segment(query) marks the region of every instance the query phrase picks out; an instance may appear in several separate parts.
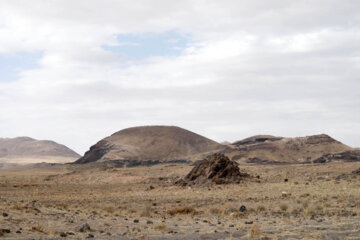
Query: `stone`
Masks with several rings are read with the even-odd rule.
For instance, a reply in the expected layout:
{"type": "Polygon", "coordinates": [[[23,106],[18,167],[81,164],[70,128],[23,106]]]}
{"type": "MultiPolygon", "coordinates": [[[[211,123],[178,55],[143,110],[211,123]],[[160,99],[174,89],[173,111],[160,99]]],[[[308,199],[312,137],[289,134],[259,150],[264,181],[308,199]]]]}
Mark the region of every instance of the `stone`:
{"type": "Polygon", "coordinates": [[[239,212],[245,212],[246,210],[246,206],[242,205],[239,209],[239,212]]]}

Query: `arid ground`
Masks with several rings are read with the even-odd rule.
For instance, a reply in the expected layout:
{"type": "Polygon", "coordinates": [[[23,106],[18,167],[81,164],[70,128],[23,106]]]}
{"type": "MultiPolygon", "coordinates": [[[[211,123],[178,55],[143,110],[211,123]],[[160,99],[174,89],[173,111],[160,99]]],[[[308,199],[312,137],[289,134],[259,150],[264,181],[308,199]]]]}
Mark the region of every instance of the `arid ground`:
{"type": "Polygon", "coordinates": [[[360,175],[352,172],[360,167],[360,162],[320,164],[288,165],[239,166],[254,177],[239,184],[190,187],[174,186],[174,182],[188,173],[192,167],[185,165],[158,165],[150,167],[85,169],[81,166],[68,165],[46,166],[28,169],[4,170],[0,171],[0,218],[1,234],[4,239],[83,239],[87,238],[102,239],[360,239],[360,175]]]}

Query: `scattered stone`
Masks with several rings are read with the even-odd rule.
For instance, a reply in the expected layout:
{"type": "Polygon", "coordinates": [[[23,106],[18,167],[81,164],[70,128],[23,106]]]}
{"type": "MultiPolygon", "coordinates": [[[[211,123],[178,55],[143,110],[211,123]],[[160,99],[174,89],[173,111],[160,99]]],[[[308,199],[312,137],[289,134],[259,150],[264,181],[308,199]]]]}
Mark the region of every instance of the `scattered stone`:
{"type": "Polygon", "coordinates": [[[15,232],[18,234],[20,234],[23,233],[19,230],[15,232]]]}
{"type": "Polygon", "coordinates": [[[1,229],[2,233],[10,233],[12,231],[9,229],[2,229],[2,231],[1,229]]]}
{"type": "Polygon", "coordinates": [[[286,178],[285,177],[284,182],[288,182],[288,179],[286,178]]]}
{"type": "Polygon", "coordinates": [[[149,224],[153,224],[154,223],[150,220],[146,220],[148,221],[145,223],[149,224]]]}
{"type": "Polygon", "coordinates": [[[84,232],[91,231],[90,225],[88,223],[84,223],[80,225],[75,229],[77,232],[84,232]]]}
{"type": "Polygon", "coordinates": [[[67,235],[75,235],[75,233],[71,232],[66,232],[67,235]]]}
{"type": "Polygon", "coordinates": [[[246,210],[246,206],[242,205],[239,209],[239,212],[245,212],[246,210]]]}
{"type": "Polygon", "coordinates": [[[2,215],[4,217],[8,217],[8,214],[5,212],[3,212],[2,215]]]}
{"type": "Polygon", "coordinates": [[[155,189],[155,187],[151,185],[150,185],[149,189],[151,190],[155,189]]]}
{"type": "Polygon", "coordinates": [[[250,177],[250,175],[246,173],[241,172],[239,168],[236,163],[223,154],[219,153],[215,153],[198,162],[194,168],[186,175],[184,179],[180,179],[174,183],[182,186],[191,185],[197,185],[210,184],[214,183],[217,184],[238,183],[245,178],[250,177]]]}
{"type": "Polygon", "coordinates": [[[245,221],[245,224],[253,224],[253,221],[245,221]]]}
{"type": "Polygon", "coordinates": [[[60,232],[60,237],[67,237],[67,234],[63,232],[61,234],[60,232]]]}
{"type": "Polygon", "coordinates": [[[134,219],[133,223],[134,222],[135,223],[139,223],[139,220],[138,219],[134,219]]]}
{"type": "Polygon", "coordinates": [[[235,224],[230,224],[229,227],[231,227],[231,228],[236,226],[233,225],[235,224]]]}
{"type": "Polygon", "coordinates": [[[94,238],[94,235],[92,234],[88,234],[86,238],[94,238]]]}

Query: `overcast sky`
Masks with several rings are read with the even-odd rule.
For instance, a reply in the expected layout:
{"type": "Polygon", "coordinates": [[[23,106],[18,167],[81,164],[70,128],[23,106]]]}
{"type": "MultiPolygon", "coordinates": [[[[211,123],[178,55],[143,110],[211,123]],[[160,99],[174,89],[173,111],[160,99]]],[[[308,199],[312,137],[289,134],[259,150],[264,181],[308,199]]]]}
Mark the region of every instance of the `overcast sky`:
{"type": "Polygon", "coordinates": [[[281,0],[246,1],[164,0],[41,0],[0,0],[0,137],[30,136],[39,139],[50,139],[66,145],[82,154],[93,144],[102,138],[124,128],[141,125],[177,125],[218,141],[233,141],[257,134],[268,134],[291,137],[326,133],[350,146],[360,147],[360,0],[341,0],[293,1],[281,0]]]}

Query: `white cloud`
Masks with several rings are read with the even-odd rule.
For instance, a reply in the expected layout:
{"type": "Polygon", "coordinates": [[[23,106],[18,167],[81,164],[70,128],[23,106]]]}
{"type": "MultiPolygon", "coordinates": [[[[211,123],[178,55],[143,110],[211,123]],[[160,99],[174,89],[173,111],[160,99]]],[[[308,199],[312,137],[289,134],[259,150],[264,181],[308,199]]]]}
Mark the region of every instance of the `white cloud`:
{"type": "Polygon", "coordinates": [[[19,80],[9,82],[0,82],[0,129],[3,136],[29,135],[33,137],[52,139],[68,145],[81,153],[97,140],[122,128],[138,125],[159,124],[178,125],[219,140],[235,140],[250,135],[264,133],[291,136],[328,132],[348,144],[360,146],[359,109],[359,43],[360,38],[359,17],[360,1],[256,1],[139,1],[135,3],[127,1],[15,1],[5,0],[0,2],[0,54],[11,54],[27,51],[40,51],[42,55],[38,68],[21,72],[19,80]],[[123,43],[117,41],[117,34],[161,33],[173,30],[192,36],[192,40],[179,56],[171,57],[160,56],[137,60],[126,59],[114,52],[106,51],[101,46],[116,46],[123,43]]]}

